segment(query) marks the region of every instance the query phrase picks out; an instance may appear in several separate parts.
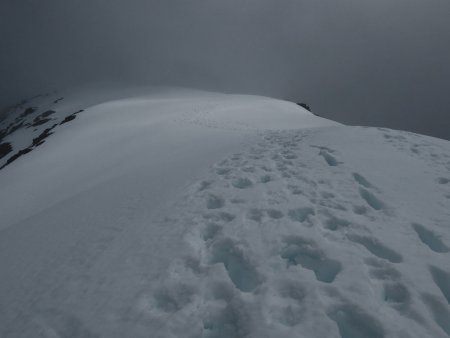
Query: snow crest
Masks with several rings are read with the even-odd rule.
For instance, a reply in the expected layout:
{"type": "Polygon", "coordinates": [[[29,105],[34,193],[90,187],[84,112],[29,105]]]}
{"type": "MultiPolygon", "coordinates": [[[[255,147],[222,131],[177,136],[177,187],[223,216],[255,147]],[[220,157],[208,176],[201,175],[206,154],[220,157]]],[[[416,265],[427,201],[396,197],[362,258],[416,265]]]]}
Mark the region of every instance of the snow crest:
{"type": "Polygon", "coordinates": [[[314,116],[294,104],[267,98],[176,90],[155,90],[144,95],[132,89],[123,94],[92,92],[84,102],[85,94],[57,96],[52,94],[39,98],[40,106],[26,102],[0,122],[1,187],[0,242],[0,337],[221,337],[450,337],[450,142],[404,132],[374,128],[348,127],[314,116]]]}

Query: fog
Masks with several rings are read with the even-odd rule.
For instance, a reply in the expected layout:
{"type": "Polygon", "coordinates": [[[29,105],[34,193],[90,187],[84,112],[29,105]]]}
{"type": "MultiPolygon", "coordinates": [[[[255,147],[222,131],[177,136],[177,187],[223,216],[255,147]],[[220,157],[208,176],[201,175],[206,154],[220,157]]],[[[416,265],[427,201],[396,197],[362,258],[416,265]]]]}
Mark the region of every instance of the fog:
{"type": "Polygon", "coordinates": [[[450,2],[446,0],[320,0],[81,0],[75,1],[53,0],[1,0],[0,7],[0,108],[25,97],[58,88],[98,81],[117,81],[137,84],[176,85],[228,92],[258,94],[308,103],[316,113],[349,124],[382,126],[413,131],[450,139],[450,2]]]}

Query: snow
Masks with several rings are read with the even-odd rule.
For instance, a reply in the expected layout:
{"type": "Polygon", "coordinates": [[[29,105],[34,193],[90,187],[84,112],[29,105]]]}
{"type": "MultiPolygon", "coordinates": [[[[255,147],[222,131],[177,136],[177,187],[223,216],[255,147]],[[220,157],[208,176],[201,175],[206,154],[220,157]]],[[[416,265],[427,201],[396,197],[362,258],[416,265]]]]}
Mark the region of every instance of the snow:
{"type": "Polygon", "coordinates": [[[316,116],[292,103],[263,97],[214,93],[175,88],[128,88],[103,86],[51,94],[33,99],[13,112],[0,124],[3,129],[30,105],[39,109],[24,120],[24,125],[51,108],[55,112],[47,123],[33,128],[20,128],[0,141],[12,143],[13,152],[0,159],[0,167],[14,153],[28,146],[44,130],[56,124],[44,142],[0,170],[0,337],[449,337],[450,333],[450,142],[395,130],[344,126],[316,116]],[[60,124],[66,117],[81,110],[72,121],[60,124]]]}

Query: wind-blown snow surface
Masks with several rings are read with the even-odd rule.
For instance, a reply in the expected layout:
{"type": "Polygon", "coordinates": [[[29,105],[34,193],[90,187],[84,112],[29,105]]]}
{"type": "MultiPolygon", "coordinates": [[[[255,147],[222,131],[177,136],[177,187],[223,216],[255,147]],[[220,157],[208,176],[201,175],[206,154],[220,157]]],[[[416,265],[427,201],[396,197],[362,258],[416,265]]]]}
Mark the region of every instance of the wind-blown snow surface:
{"type": "Polygon", "coordinates": [[[291,103],[261,97],[228,95],[182,90],[117,90],[83,92],[43,96],[18,107],[2,123],[2,143],[9,143],[13,149],[0,160],[1,167],[20,150],[31,149],[0,170],[0,337],[426,337],[450,337],[450,142],[393,130],[344,126],[315,116],[291,103]],[[45,123],[38,117],[49,110],[55,111],[45,123]],[[19,118],[29,105],[38,108],[25,117],[19,118]]]}

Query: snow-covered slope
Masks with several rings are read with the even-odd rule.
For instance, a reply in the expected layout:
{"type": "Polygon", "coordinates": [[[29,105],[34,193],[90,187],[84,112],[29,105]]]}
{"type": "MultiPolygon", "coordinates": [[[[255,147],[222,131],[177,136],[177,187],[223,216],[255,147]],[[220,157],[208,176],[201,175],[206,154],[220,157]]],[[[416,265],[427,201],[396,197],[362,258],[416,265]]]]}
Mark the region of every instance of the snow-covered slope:
{"type": "Polygon", "coordinates": [[[12,150],[0,159],[0,274],[0,337],[430,337],[450,336],[450,142],[393,130],[343,126],[313,115],[292,103],[254,96],[228,95],[189,90],[161,88],[93,89],[45,95],[17,107],[1,123],[3,149],[12,150]]]}

